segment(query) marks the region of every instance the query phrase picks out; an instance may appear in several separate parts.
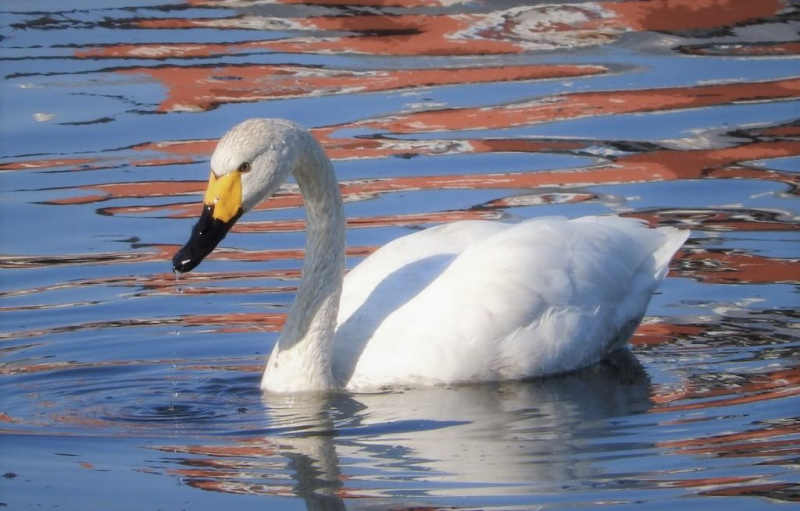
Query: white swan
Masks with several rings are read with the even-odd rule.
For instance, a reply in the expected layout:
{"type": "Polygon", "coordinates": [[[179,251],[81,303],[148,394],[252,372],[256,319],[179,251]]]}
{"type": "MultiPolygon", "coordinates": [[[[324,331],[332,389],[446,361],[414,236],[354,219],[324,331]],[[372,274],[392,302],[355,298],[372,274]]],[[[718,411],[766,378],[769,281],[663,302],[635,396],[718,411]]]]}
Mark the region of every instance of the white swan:
{"type": "Polygon", "coordinates": [[[188,243],[173,258],[173,268],[181,273],[192,270],[218,243],[241,215],[274,193],[292,173],[303,195],[308,217],[306,258],[303,278],[283,330],[265,369],[261,387],[268,391],[291,392],[339,389],[359,390],[402,385],[422,385],[530,378],[571,371],[597,362],[625,344],[643,317],[651,296],[668,271],[668,263],[690,234],[673,228],[648,229],[640,221],[616,217],[544,218],[514,224],[484,221],[457,222],[413,233],[385,245],[345,276],[345,220],[341,196],[332,166],[324,151],[308,132],[287,120],[250,119],[231,129],[219,142],[211,160],[211,174],[203,212],[188,243]]]}

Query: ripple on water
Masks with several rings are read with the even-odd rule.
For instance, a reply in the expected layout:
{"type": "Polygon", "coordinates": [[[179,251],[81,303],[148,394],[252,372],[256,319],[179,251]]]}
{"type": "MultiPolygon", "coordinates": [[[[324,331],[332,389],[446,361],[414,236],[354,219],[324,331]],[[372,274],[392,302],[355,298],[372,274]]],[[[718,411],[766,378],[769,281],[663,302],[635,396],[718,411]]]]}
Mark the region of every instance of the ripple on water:
{"type": "Polygon", "coordinates": [[[164,363],[141,362],[133,363],[70,364],[66,363],[51,364],[48,372],[38,363],[28,372],[25,366],[17,366],[18,384],[26,392],[6,399],[5,411],[11,431],[70,435],[117,436],[145,436],[174,435],[178,430],[200,434],[235,430],[248,424],[253,409],[261,409],[257,374],[226,371],[207,372],[190,369],[189,361],[170,360],[164,363]]]}
{"type": "Polygon", "coordinates": [[[219,411],[209,407],[201,407],[195,404],[174,403],[170,403],[165,405],[158,405],[146,407],[140,406],[130,406],[124,407],[119,410],[119,415],[106,417],[105,416],[104,420],[137,423],[158,423],[165,422],[191,424],[210,420],[225,416],[219,411]]]}

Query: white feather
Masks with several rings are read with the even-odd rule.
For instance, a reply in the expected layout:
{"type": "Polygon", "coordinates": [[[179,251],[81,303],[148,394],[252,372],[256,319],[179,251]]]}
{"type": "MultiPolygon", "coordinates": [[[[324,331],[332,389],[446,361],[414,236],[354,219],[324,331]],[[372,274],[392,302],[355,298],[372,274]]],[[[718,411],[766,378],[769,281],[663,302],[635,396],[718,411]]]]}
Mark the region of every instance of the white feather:
{"type": "Polygon", "coordinates": [[[651,296],[666,273],[669,260],[689,234],[672,228],[648,229],[635,219],[597,218],[533,220],[514,225],[479,222],[462,222],[409,235],[382,248],[346,277],[333,352],[333,375],[352,389],[397,385],[467,382],[537,377],[574,370],[597,362],[612,351],[624,346],[643,316],[651,296]],[[669,257],[655,257],[669,252],[669,257]]]}

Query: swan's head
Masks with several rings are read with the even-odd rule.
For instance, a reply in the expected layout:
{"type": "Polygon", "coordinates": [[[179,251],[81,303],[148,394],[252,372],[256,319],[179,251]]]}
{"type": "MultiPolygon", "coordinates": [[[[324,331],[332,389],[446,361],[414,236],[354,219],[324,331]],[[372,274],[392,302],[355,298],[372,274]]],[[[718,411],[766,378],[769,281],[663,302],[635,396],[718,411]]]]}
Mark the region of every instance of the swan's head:
{"type": "Polygon", "coordinates": [[[250,119],[234,127],[221,138],[211,158],[211,171],[201,216],[191,233],[189,241],[173,256],[173,270],[179,272],[189,272],[209,255],[241,216],[259,203],[275,193],[297,164],[298,151],[292,149],[299,146],[299,137],[307,136],[306,132],[296,125],[287,121],[272,119],[250,119]]]}

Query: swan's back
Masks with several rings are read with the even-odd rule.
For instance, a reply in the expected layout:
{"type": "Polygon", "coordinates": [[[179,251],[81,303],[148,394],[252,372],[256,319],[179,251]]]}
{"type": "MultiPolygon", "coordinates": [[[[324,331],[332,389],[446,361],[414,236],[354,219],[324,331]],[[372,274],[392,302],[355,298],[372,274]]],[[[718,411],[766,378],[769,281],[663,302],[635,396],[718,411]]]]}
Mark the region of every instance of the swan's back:
{"type": "Polygon", "coordinates": [[[653,292],[667,274],[669,261],[688,236],[688,232],[671,228],[647,229],[639,220],[614,217],[588,217],[572,220],[553,218],[533,220],[514,225],[491,222],[461,222],[412,234],[387,245],[367,259],[346,278],[333,355],[333,376],[352,389],[405,384],[431,384],[529,378],[574,370],[594,363],[625,344],[642,318],[653,292]]]}

